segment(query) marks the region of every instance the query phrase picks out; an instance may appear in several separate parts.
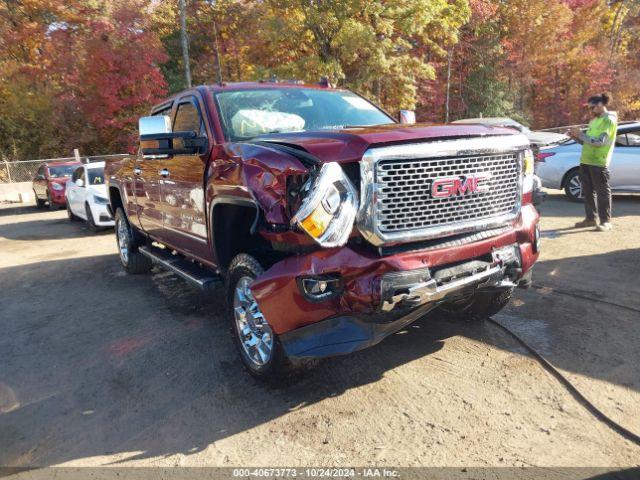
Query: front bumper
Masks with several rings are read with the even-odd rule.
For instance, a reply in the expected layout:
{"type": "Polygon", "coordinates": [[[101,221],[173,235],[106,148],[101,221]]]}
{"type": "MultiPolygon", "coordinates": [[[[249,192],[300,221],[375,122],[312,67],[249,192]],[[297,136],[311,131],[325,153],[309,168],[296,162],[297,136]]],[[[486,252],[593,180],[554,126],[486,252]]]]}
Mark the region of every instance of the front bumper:
{"type": "Polygon", "coordinates": [[[320,357],[344,354],[370,346],[412,322],[439,304],[473,288],[506,288],[526,279],[538,256],[539,233],[537,229],[538,213],[532,205],[524,205],[521,214],[511,228],[495,236],[466,244],[399,253],[382,256],[365,247],[351,246],[317,251],[306,255],[291,256],[277,263],[255,281],[252,291],[263,314],[279,337],[287,354],[293,357],[320,357]],[[312,301],[301,291],[299,279],[330,275],[341,279],[342,289],[339,295],[332,296],[323,301],[312,301]],[[496,260],[495,252],[514,245],[517,259],[496,260]]]}
{"type": "Polygon", "coordinates": [[[65,190],[55,190],[51,189],[50,191],[50,195],[51,201],[54,205],[63,206],[67,205],[66,204],[65,190]]]}
{"type": "Polygon", "coordinates": [[[98,204],[94,202],[91,206],[91,211],[94,219],[94,223],[99,226],[109,227],[110,226],[114,226],[114,222],[113,218],[109,212],[108,205],[104,204],[98,204]]]}

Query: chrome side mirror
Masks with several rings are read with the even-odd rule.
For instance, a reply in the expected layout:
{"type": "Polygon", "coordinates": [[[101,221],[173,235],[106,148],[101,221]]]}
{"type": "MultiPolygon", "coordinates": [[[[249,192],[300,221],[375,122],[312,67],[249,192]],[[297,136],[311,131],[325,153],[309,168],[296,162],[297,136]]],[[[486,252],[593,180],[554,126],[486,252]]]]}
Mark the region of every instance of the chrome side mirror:
{"type": "Polygon", "coordinates": [[[415,124],[416,122],[416,118],[415,111],[411,110],[400,110],[399,113],[399,123],[402,124],[415,124]]]}
{"type": "Polygon", "coordinates": [[[208,147],[208,138],[205,136],[200,137],[195,131],[184,131],[172,132],[170,120],[169,116],[158,115],[156,116],[142,117],[139,121],[140,141],[141,153],[144,158],[166,158],[171,155],[195,155],[204,153],[208,147]]]}
{"type": "Polygon", "coordinates": [[[139,120],[139,136],[148,135],[165,134],[172,132],[170,117],[165,115],[157,115],[153,116],[141,117],[139,120]]]}

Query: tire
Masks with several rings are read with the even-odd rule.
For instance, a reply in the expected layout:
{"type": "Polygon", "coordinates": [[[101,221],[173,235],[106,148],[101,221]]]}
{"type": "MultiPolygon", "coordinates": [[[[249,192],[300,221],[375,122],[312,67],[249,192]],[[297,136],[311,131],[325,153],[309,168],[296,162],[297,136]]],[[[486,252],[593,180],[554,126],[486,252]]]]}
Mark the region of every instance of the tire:
{"type": "Polygon", "coordinates": [[[46,201],[39,198],[34,189],[35,202],[36,208],[40,209],[44,209],[45,207],[46,201]]]}
{"type": "Polygon", "coordinates": [[[47,199],[48,205],[50,210],[56,210],[57,208],[53,202],[49,191],[47,191],[47,199]]]}
{"type": "Polygon", "coordinates": [[[444,304],[438,307],[438,312],[452,320],[459,321],[477,322],[485,320],[496,314],[504,308],[509,302],[514,292],[514,288],[510,288],[493,292],[476,292],[472,296],[462,300],[448,304],[444,304]]]}
{"type": "Polygon", "coordinates": [[[239,356],[246,370],[254,377],[262,381],[272,383],[295,378],[308,369],[315,365],[316,361],[291,361],[286,355],[277,336],[273,331],[259,309],[249,289],[251,282],[265,271],[255,258],[247,254],[239,254],[231,261],[226,278],[226,288],[228,308],[231,325],[231,334],[239,356]],[[246,321],[247,313],[251,314],[250,321],[246,321]],[[255,342],[255,346],[248,345],[255,342]]]}
{"type": "Polygon", "coordinates": [[[66,210],[68,218],[71,222],[75,222],[79,221],[79,218],[74,214],[73,213],[69,205],[68,201],[66,201],[66,210]]]}
{"type": "Polygon", "coordinates": [[[574,169],[569,171],[565,177],[564,186],[565,195],[572,201],[577,202],[582,202],[583,200],[581,182],[579,174],[579,168],[574,169]]]}
{"type": "Polygon", "coordinates": [[[130,225],[122,208],[118,208],[115,217],[115,232],[120,261],[124,269],[131,274],[138,274],[147,273],[151,270],[152,264],[151,260],[138,251],[138,247],[141,246],[130,225]]]}
{"type": "Polygon", "coordinates": [[[85,203],[85,210],[87,218],[87,222],[90,229],[95,233],[99,232],[101,229],[100,227],[96,225],[89,205],[88,203],[85,203]]]}

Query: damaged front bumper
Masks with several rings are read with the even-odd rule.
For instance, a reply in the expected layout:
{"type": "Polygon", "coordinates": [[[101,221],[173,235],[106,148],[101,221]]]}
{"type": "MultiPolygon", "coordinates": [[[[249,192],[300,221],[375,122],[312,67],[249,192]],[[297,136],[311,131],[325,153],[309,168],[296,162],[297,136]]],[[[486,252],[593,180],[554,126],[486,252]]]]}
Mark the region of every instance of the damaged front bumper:
{"type": "Polygon", "coordinates": [[[532,205],[526,205],[513,227],[496,236],[468,244],[400,253],[382,256],[364,247],[348,246],[289,257],[277,263],[255,281],[251,289],[262,312],[278,336],[287,355],[293,358],[318,358],[346,354],[371,346],[416,320],[443,302],[455,301],[478,290],[495,290],[530,285],[531,266],[537,261],[539,244],[538,215],[532,205]],[[320,300],[310,297],[308,285],[312,285],[322,295],[320,300]]]}
{"type": "Polygon", "coordinates": [[[445,267],[432,272],[428,268],[404,272],[393,272],[383,275],[380,282],[382,303],[378,312],[367,315],[343,315],[331,318],[282,334],[279,339],[287,355],[292,358],[320,358],[348,354],[375,345],[386,337],[400,330],[427,313],[441,303],[478,291],[492,291],[516,287],[521,282],[526,286],[526,279],[521,273],[518,245],[511,245],[493,252],[493,261],[472,260],[453,267],[445,267]],[[498,255],[510,255],[508,260],[501,259],[498,255]]]}

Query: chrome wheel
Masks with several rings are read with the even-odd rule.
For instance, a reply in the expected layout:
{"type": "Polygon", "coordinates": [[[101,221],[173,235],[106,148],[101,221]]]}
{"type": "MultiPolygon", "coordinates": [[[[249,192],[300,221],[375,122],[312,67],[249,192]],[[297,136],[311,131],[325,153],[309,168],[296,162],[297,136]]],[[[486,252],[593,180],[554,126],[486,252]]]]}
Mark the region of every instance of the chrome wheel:
{"type": "Polygon", "coordinates": [[[582,191],[581,181],[578,174],[574,174],[569,180],[568,185],[569,193],[575,198],[583,198],[582,191]]]}
{"type": "Polygon", "coordinates": [[[129,234],[127,226],[125,222],[121,218],[117,226],[117,236],[119,251],[119,253],[122,263],[126,265],[128,263],[129,251],[129,234]]]}
{"type": "Polygon", "coordinates": [[[246,276],[242,276],[238,281],[235,288],[234,297],[234,314],[236,325],[236,332],[239,337],[240,343],[248,359],[257,367],[261,367],[267,364],[272,358],[274,342],[272,329],[266,321],[256,302],[250,289],[253,278],[246,276]]]}

